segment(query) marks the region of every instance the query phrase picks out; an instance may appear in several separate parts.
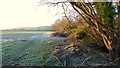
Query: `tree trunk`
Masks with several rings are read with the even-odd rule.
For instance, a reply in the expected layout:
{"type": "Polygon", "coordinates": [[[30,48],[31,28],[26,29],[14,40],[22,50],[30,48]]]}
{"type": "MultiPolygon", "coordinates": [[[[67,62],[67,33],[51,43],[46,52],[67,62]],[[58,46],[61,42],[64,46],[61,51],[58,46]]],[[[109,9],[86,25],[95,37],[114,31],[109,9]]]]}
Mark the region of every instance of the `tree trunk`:
{"type": "MultiPolygon", "coordinates": [[[[118,30],[114,30],[112,33],[112,42],[111,47],[112,45],[113,50],[109,50],[109,59],[111,62],[119,58],[120,58],[120,6],[118,6],[118,16],[116,24],[117,22],[118,24],[118,30]],[[116,33],[116,37],[115,35],[116,33]]],[[[117,64],[119,64],[119,61],[114,62],[117,64]]]]}

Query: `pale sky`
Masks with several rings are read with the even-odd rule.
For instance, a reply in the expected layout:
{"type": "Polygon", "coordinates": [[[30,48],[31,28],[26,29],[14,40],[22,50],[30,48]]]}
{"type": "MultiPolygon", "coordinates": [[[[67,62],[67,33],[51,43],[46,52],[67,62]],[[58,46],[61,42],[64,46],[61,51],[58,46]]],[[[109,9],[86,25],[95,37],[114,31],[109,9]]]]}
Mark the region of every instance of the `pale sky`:
{"type": "Polygon", "coordinates": [[[53,8],[52,7],[49,12],[48,10],[49,10],[48,6],[44,5],[45,6],[38,6],[38,4],[39,0],[0,0],[0,29],[4,29],[18,27],[33,27],[42,26],[49,25],[53,24],[56,20],[57,19],[62,16],[60,15],[55,16],[55,15],[57,12],[57,10],[53,8]]]}

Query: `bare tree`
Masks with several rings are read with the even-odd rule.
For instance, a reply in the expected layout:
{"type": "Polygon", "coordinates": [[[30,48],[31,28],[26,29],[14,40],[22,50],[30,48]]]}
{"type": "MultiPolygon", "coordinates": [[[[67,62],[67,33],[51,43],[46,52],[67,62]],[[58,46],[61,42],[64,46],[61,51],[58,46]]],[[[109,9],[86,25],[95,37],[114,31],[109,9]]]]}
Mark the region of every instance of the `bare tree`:
{"type": "MultiPolygon", "coordinates": [[[[99,17],[100,16],[96,13],[98,13],[95,8],[94,6],[96,6],[94,5],[99,3],[95,2],[97,3],[90,2],[87,0],[86,1],[88,2],[85,2],[84,0],[80,2],[65,1],[61,1],[52,3],[50,4],[58,4],[62,3],[62,4],[66,3],[70,3],[73,8],[81,17],[84,21],[84,23],[85,23],[94,31],[101,37],[104,44],[107,48],[109,51],[109,60],[112,61],[118,58],[119,56],[118,57],[119,52],[118,47],[119,49],[120,45],[118,41],[117,42],[118,38],[118,34],[116,28],[113,28],[113,26],[107,25],[107,27],[102,23],[100,23],[105,21],[104,20],[106,19],[99,17]],[[99,20],[101,19],[101,22],[99,20]]],[[[109,2],[109,4],[107,4],[109,7],[113,5],[111,4],[114,2],[109,2]]],[[[112,24],[114,21],[111,21],[112,24]]],[[[67,17],[66,13],[65,16],[67,17]]]]}

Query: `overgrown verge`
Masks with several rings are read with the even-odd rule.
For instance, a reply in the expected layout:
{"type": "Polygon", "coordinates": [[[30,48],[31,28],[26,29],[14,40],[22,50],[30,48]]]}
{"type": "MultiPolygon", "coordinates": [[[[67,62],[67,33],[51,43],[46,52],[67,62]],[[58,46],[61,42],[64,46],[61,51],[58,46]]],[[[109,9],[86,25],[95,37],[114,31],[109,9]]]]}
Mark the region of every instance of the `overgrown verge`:
{"type": "MultiPolygon", "coordinates": [[[[58,61],[58,63],[59,61],[58,66],[68,66],[72,67],[73,65],[73,67],[80,66],[107,66],[109,62],[108,61],[108,53],[100,48],[95,47],[95,45],[93,48],[93,45],[82,45],[78,42],[76,42],[76,43],[72,41],[65,40],[63,41],[59,41],[59,44],[58,42],[57,46],[53,47],[54,51],[54,53],[53,51],[55,57],[58,61]]],[[[55,43],[51,43],[54,44],[56,45],[55,43]]]]}
{"type": "Polygon", "coordinates": [[[82,22],[78,21],[70,22],[65,18],[64,17],[61,21],[57,21],[56,23],[52,25],[51,29],[57,33],[52,34],[52,36],[56,36],[65,37],[66,39],[67,40],[60,42],[63,43],[63,44],[58,47],[57,46],[57,50],[55,47],[55,53],[56,57],[58,57],[61,62],[62,63],[64,64],[62,65],[71,66],[77,66],[82,65],[80,66],[84,65],[82,66],[87,65],[100,66],[98,65],[103,66],[105,66],[116,65],[113,61],[109,62],[108,56],[109,56],[108,54],[109,52],[104,43],[102,37],[88,26],[84,25],[82,22]],[[82,58],[80,58],[80,57],[84,57],[82,58]],[[85,58],[84,59],[84,60],[82,59],[85,58]],[[84,61],[80,61],[82,60],[84,61]]]}

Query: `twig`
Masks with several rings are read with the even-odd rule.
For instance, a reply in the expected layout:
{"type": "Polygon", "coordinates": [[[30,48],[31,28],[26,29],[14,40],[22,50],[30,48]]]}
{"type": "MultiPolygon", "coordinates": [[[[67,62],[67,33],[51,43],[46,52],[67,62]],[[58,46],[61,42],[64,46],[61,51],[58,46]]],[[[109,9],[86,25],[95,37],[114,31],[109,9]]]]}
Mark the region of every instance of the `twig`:
{"type": "Polygon", "coordinates": [[[87,58],[79,65],[77,66],[82,66],[85,62],[91,58],[91,56],[87,58]]]}
{"type": "Polygon", "coordinates": [[[49,58],[45,60],[45,62],[41,65],[43,66],[45,64],[49,61],[50,61],[53,54],[51,54],[49,58]]]}
{"type": "Polygon", "coordinates": [[[51,3],[53,2],[48,2],[48,4],[55,4],[64,3],[68,3],[70,1],[60,1],[62,2],[51,3]]]}
{"type": "Polygon", "coordinates": [[[112,63],[117,61],[120,60],[120,57],[118,58],[108,64],[112,64],[112,63]]]}
{"type": "Polygon", "coordinates": [[[69,22],[70,24],[71,22],[67,16],[66,12],[67,8],[66,11],[63,3],[62,5],[62,9],[63,7],[65,17],[66,17],[69,22]]]}
{"type": "Polygon", "coordinates": [[[54,54],[54,56],[61,65],[64,66],[56,56],[54,54]]]}
{"type": "Polygon", "coordinates": [[[67,61],[64,61],[64,65],[65,67],[67,63],[65,62],[67,61]]]}

